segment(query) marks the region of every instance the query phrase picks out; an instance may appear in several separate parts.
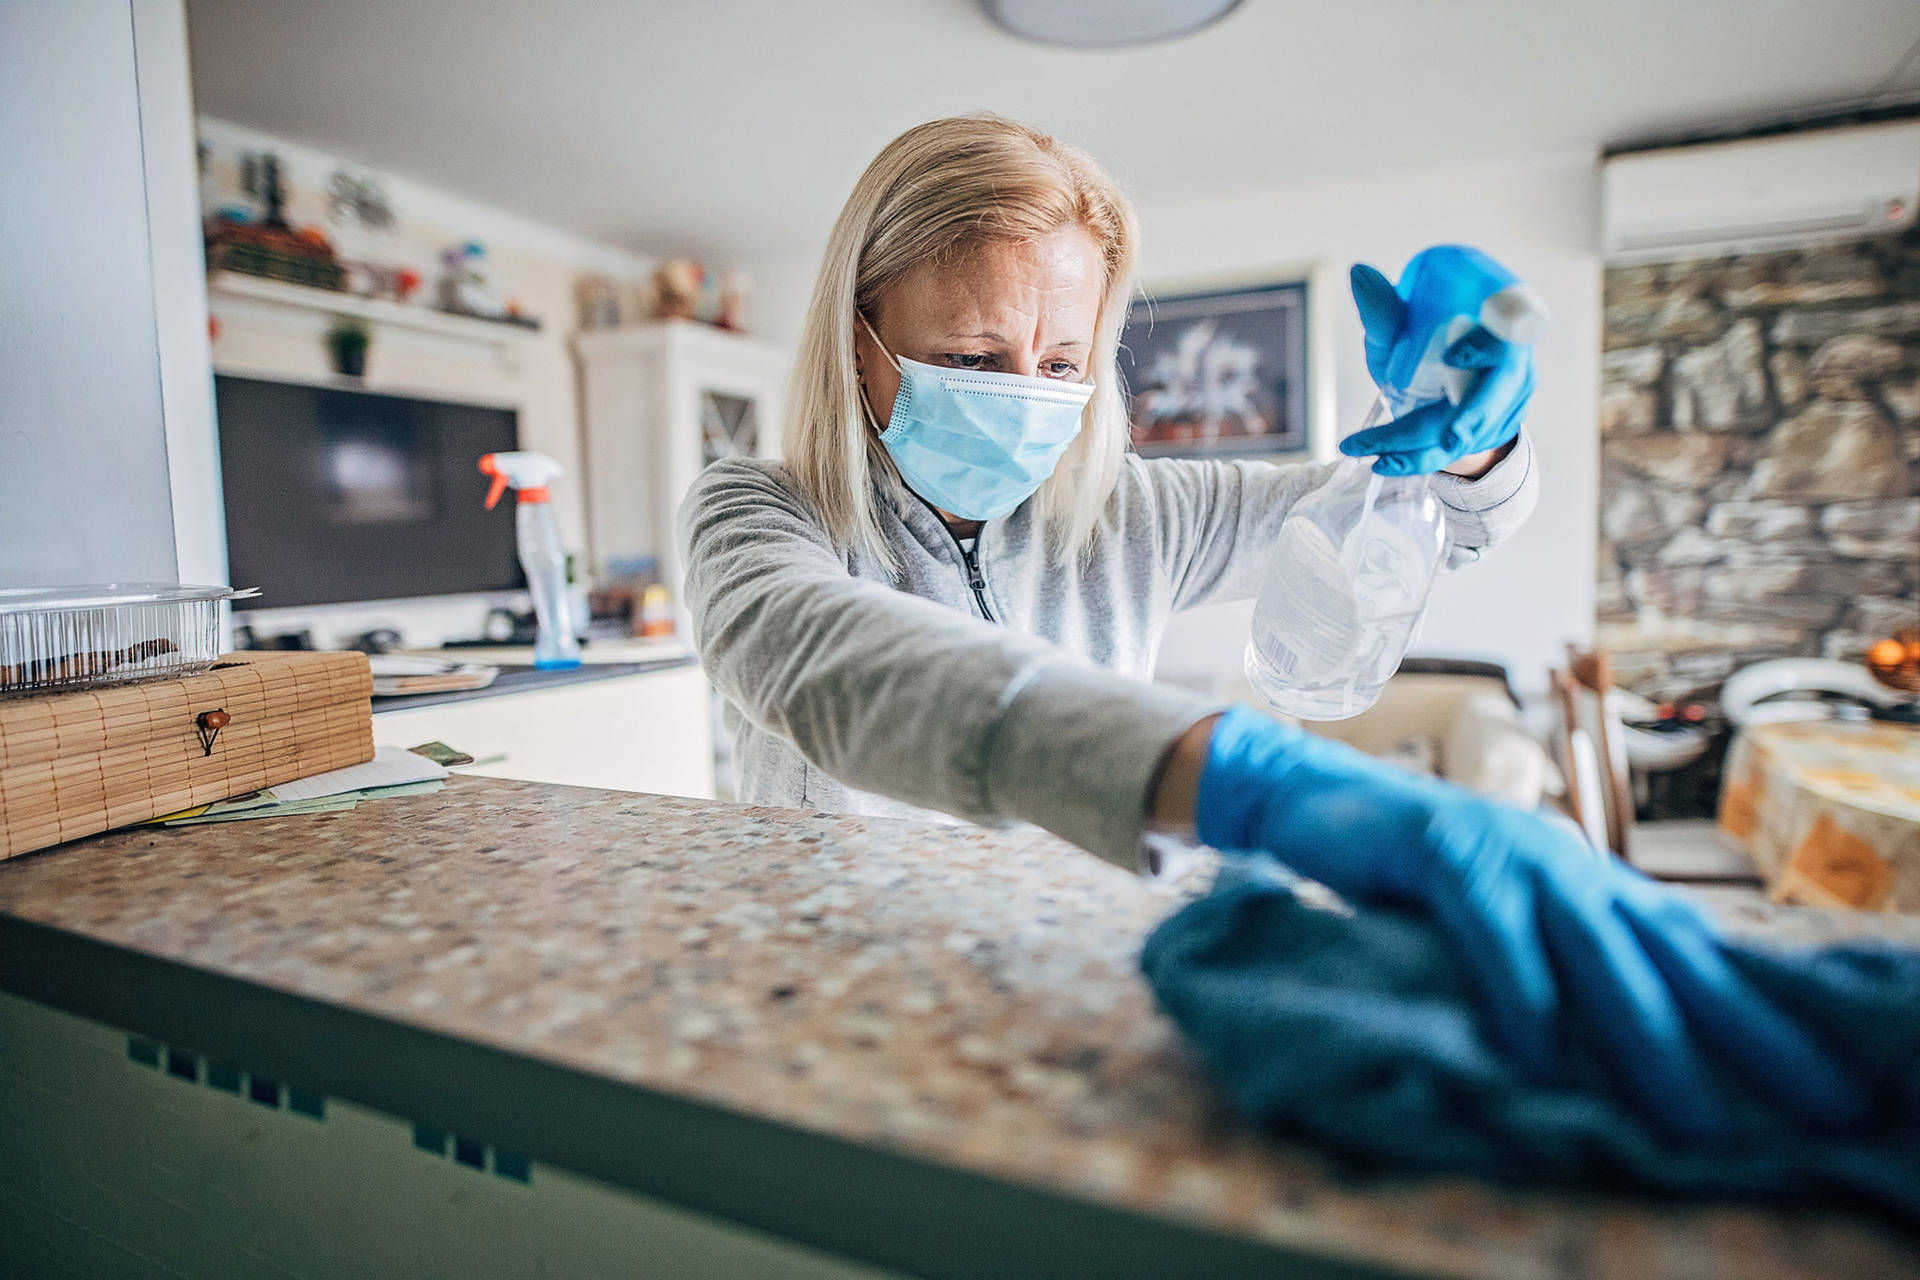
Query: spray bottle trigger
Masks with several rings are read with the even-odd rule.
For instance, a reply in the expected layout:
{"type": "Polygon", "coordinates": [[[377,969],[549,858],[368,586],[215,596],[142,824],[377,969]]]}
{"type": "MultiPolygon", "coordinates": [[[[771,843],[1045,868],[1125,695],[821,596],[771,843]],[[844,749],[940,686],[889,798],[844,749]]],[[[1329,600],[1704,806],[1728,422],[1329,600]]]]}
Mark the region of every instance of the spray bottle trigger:
{"type": "Polygon", "coordinates": [[[499,468],[494,454],[490,453],[479,458],[478,468],[482,473],[492,478],[492,483],[484,503],[484,509],[493,510],[509,482],[508,476],[499,468]]]}

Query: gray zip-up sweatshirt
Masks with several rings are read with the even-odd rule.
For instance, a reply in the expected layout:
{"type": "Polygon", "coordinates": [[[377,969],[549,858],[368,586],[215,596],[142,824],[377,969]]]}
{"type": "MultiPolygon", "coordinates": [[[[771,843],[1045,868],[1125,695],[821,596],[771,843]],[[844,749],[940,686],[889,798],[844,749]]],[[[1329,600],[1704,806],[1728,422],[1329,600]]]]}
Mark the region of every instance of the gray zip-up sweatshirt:
{"type": "MultiPolygon", "coordinates": [[[[715,463],[698,478],[679,513],[696,647],[719,693],[735,744],[740,800],[756,804],[875,815],[1031,822],[1122,866],[1140,868],[1149,791],[1170,745],[1220,704],[1190,691],[1149,683],[1164,629],[1180,609],[1256,595],[1266,556],[1291,505],[1325,479],[1331,464],[1147,460],[1129,454],[1089,555],[1064,564],[1049,553],[1029,503],[984,527],[970,556],[934,512],[890,478],[875,482],[885,538],[899,566],[890,572],[865,552],[835,548],[807,500],[780,463],[740,459],[715,463]]],[[[1454,566],[1477,557],[1523,523],[1537,496],[1533,451],[1524,434],[1509,456],[1475,482],[1440,474],[1433,479],[1449,521],[1454,566]]]]}

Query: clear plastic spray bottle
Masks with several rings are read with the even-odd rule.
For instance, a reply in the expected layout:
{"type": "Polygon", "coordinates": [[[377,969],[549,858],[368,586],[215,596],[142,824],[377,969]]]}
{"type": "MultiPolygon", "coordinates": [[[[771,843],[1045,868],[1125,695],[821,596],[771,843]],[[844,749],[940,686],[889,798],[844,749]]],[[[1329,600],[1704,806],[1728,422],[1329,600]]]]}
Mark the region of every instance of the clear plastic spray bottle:
{"type": "MultiPolygon", "coordinates": [[[[1387,477],[1373,473],[1369,459],[1348,459],[1318,488],[1297,503],[1282,526],[1267,579],[1257,601],[1244,667],[1255,692],[1278,712],[1304,719],[1329,720],[1350,717],[1371,706],[1413,642],[1446,548],[1445,514],[1426,476],[1387,477]]],[[[1384,419],[1387,402],[1377,399],[1368,427],[1384,419]]]]}
{"type": "Polygon", "coordinates": [[[580,666],[580,650],[570,606],[566,570],[566,555],[550,505],[548,484],[564,470],[555,460],[538,452],[516,451],[487,454],[480,459],[479,470],[494,479],[484,505],[491,511],[507,487],[516,489],[516,531],[518,558],[527,577],[537,622],[534,667],[544,669],[565,669],[580,666]]]}
{"type": "MultiPolygon", "coordinates": [[[[1282,527],[1263,589],[1257,600],[1244,669],[1256,693],[1278,712],[1304,719],[1329,720],[1354,716],[1372,706],[1413,642],[1446,551],[1447,529],[1443,510],[1427,476],[1384,477],[1373,472],[1370,459],[1348,459],[1318,488],[1295,505],[1282,527]]],[[[1502,340],[1534,345],[1548,324],[1546,306],[1522,282],[1512,281],[1480,300],[1473,315],[1430,306],[1418,330],[1425,341],[1413,347],[1415,366],[1403,385],[1377,397],[1365,428],[1443,399],[1460,403],[1477,371],[1447,365],[1444,353],[1478,324],[1502,340]]]]}

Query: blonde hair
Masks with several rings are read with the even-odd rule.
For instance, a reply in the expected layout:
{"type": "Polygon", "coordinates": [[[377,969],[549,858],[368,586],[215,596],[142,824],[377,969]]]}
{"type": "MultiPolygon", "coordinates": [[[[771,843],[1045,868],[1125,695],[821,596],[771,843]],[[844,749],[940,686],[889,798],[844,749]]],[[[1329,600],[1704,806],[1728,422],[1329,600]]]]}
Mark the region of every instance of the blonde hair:
{"type": "Polygon", "coordinates": [[[1137,233],[1132,205],[1089,155],[1036,129],[997,116],[982,114],[939,119],[916,126],[888,143],[864,171],[832,229],[800,339],[786,409],[782,446],[791,475],[817,508],[836,546],[862,548],[891,565],[874,502],[873,480],[899,485],[899,475],[864,415],[855,364],[856,314],[872,311],[883,294],[918,264],[945,259],[982,242],[1031,240],[1076,223],[1089,231],[1101,252],[1107,274],[1087,367],[1096,386],[1077,437],[1033,500],[1056,555],[1070,558],[1088,547],[1114,488],[1130,435],[1115,355],[1131,289],[1137,233]]]}

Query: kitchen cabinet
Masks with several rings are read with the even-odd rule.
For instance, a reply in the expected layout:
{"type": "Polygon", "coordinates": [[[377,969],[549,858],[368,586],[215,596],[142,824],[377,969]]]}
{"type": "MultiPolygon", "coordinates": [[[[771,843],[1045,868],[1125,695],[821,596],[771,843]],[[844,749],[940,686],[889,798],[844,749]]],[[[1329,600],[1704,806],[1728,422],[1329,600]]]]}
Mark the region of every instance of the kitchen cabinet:
{"type": "Polygon", "coordinates": [[[584,444],[593,566],[597,580],[604,581],[624,563],[647,555],[657,558],[662,579],[681,610],[683,567],[673,528],[678,505],[703,467],[722,457],[777,457],[788,360],[785,350],[759,340],[690,321],[676,320],[580,334],[575,341],[581,372],[584,444]]]}
{"type": "Polygon", "coordinates": [[[517,689],[507,673],[501,685],[474,696],[408,700],[397,709],[383,709],[376,699],[373,727],[375,742],[406,748],[436,739],[475,757],[475,764],[459,767],[462,774],[705,798],[715,795],[711,689],[700,666],[686,658],[663,669],[581,668],[570,680],[517,689]]]}

